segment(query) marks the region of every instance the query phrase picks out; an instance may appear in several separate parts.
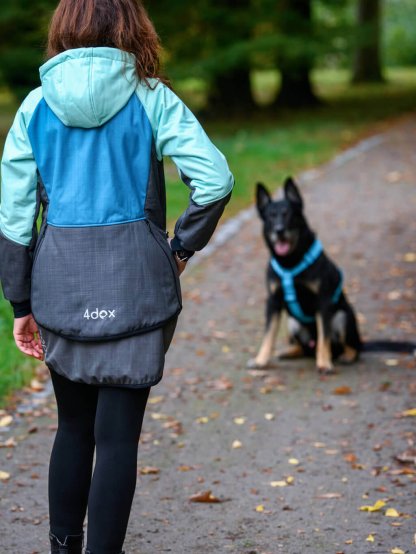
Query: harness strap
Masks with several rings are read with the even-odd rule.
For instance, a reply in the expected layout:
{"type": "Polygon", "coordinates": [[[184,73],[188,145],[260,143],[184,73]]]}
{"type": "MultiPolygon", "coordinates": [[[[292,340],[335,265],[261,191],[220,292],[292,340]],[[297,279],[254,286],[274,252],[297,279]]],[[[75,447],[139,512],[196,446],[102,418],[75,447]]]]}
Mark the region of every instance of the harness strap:
{"type": "MultiPolygon", "coordinates": [[[[304,256],[300,263],[294,267],[289,269],[282,267],[275,258],[272,258],[270,263],[275,273],[280,277],[283,289],[284,297],[290,312],[295,318],[304,323],[311,323],[315,321],[315,318],[304,313],[298,300],[294,283],[294,278],[300,274],[317,260],[324,250],[320,241],[316,239],[304,256]]],[[[340,271],[340,281],[332,297],[332,303],[337,303],[342,293],[343,281],[342,273],[340,271]]]]}

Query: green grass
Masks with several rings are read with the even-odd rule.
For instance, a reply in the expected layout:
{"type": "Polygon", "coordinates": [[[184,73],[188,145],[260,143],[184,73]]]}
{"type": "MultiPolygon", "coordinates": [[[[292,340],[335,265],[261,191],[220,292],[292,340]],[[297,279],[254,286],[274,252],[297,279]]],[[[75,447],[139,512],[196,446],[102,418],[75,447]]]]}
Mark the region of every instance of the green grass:
{"type": "MultiPolygon", "coordinates": [[[[382,85],[350,86],[347,72],[336,70],[317,71],[314,75],[315,87],[324,104],[317,109],[292,112],[273,112],[269,105],[279,87],[279,77],[274,71],[253,74],[253,88],[256,99],[263,106],[259,113],[242,118],[225,121],[205,121],[204,126],[215,143],[225,154],[236,179],[236,185],[232,200],[226,210],[226,216],[231,216],[253,201],[254,184],[260,179],[272,189],[277,188],[288,174],[295,175],[308,168],[316,166],[327,161],[338,152],[365,136],[385,128],[387,120],[416,108],[416,69],[393,69],[386,72],[387,82],[382,85]]],[[[10,309],[5,301],[0,301],[0,399],[9,391],[20,386],[30,373],[31,363],[16,351],[11,335],[12,319],[10,309]]],[[[172,232],[175,219],[186,207],[189,191],[178,178],[176,168],[168,161],[166,165],[169,228],[172,232]]],[[[204,106],[206,91],[204,84],[194,78],[182,83],[174,83],[180,95],[194,110],[204,106]]],[[[0,94],[0,147],[11,123],[16,107],[10,94],[2,90],[0,94]]]]}

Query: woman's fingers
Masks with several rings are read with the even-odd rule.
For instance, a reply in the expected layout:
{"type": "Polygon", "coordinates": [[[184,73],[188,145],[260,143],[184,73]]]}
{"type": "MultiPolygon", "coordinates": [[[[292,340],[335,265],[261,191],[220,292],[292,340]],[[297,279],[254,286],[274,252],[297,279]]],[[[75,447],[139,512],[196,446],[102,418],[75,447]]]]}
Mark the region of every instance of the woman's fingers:
{"type": "Polygon", "coordinates": [[[14,326],[14,337],[16,344],[20,351],[27,355],[34,357],[39,360],[43,360],[43,350],[39,335],[38,328],[32,316],[30,315],[21,318],[15,319],[14,326]]]}

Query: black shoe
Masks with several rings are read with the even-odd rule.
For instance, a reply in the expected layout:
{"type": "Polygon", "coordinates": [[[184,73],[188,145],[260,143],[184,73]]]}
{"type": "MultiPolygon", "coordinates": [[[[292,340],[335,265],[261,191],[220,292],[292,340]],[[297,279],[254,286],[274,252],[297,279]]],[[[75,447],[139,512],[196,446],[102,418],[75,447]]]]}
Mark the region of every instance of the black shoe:
{"type": "Polygon", "coordinates": [[[83,540],[83,533],[79,535],[67,535],[62,543],[54,534],[50,533],[49,535],[51,548],[51,554],[82,554],[83,540]]]}

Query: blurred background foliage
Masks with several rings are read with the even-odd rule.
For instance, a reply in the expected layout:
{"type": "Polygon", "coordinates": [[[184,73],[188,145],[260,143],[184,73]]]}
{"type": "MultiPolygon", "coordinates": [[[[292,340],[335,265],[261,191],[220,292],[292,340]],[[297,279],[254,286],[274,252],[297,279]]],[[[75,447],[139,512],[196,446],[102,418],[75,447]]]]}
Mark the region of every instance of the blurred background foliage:
{"type": "MultiPolygon", "coordinates": [[[[416,0],[144,0],[162,40],[164,67],[175,89],[198,115],[215,143],[225,154],[236,179],[233,201],[227,207],[226,218],[252,202],[254,183],[259,180],[276,189],[287,176],[321,164],[361,138],[384,129],[391,118],[416,109],[416,0]]],[[[38,66],[43,64],[48,22],[57,0],[2,0],[0,7],[0,145],[1,149],[18,104],[31,89],[39,85],[38,66]]],[[[11,333],[12,317],[9,305],[0,298],[0,405],[7,394],[26,382],[34,364],[15,349],[11,333]]],[[[167,160],[166,165],[169,231],[187,203],[188,189],[180,183],[175,166],[167,160]]]]}
{"type": "MultiPolygon", "coordinates": [[[[280,74],[280,89],[273,101],[276,106],[291,107],[320,104],[310,79],[310,73],[313,68],[350,69],[351,79],[357,82],[382,80],[384,67],[416,65],[416,13],[414,0],[174,0],[146,1],[147,7],[165,46],[164,55],[166,71],[175,83],[191,78],[201,81],[198,88],[205,87],[205,109],[211,114],[227,114],[256,109],[257,105],[252,93],[252,71],[277,70],[280,74]]],[[[2,0],[0,11],[0,78],[2,83],[9,86],[19,100],[32,88],[38,84],[38,68],[43,59],[48,19],[56,4],[56,0],[2,0]]]]}

